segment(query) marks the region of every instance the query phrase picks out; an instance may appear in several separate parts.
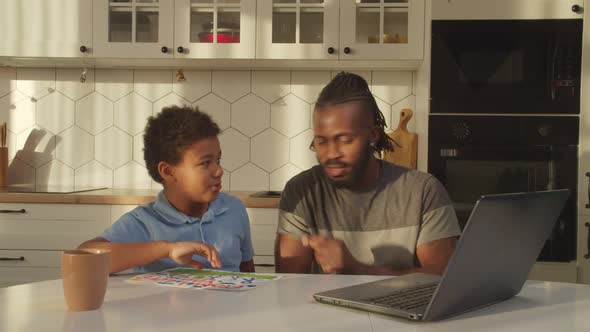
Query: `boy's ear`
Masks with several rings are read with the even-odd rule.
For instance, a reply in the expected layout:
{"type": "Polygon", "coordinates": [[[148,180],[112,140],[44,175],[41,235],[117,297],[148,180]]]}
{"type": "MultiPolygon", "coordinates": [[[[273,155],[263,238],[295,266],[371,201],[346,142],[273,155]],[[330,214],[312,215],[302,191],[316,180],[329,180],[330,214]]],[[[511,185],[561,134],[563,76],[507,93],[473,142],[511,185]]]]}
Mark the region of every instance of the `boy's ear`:
{"type": "Polygon", "coordinates": [[[166,162],[160,161],[157,166],[158,172],[160,175],[164,180],[169,182],[174,179],[174,167],[166,162]]]}

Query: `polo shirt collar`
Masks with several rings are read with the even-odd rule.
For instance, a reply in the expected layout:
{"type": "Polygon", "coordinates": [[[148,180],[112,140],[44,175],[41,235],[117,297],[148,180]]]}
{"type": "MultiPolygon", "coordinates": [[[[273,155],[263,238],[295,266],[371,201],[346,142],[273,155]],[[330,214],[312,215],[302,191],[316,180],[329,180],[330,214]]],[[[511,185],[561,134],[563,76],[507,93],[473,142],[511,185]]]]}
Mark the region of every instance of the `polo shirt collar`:
{"type": "Polygon", "coordinates": [[[172,206],[165,195],[163,190],[158,193],[158,194],[154,203],[153,208],[157,212],[170,224],[190,224],[200,222],[212,222],[215,217],[224,213],[229,209],[223,206],[222,201],[222,193],[214,202],[210,202],[208,210],[203,215],[202,219],[186,215],[172,206]]]}

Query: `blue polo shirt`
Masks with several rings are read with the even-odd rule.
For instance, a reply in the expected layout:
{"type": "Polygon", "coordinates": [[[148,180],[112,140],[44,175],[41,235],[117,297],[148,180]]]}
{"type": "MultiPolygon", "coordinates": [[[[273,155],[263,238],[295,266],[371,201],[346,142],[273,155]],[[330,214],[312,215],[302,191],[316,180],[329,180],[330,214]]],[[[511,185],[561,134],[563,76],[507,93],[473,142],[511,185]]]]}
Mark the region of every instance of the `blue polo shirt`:
{"type": "MultiPolygon", "coordinates": [[[[138,207],[122,216],[117,222],[103,232],[101,236],[111,242],[118,243],[131,243],[166,240],[171,242],[190,241],[196,241],[212,245],[219,253],[222,265],[221,270],[238,272],[240,263],[253,259],[253,251],[248,217],[243,203],[234,197],[221,192],[216,200],[210,203],[208,209],[201,219],[186,215],[175,208],[171,205],[161,190],[154,202],[138,207]]],[[[137,272],[152,272],[181,266],[170,259],[164,258],[134,269],[137,272]]],[[[205,268],[212,268],[207,259],[194,254],[193,259],[203,264],[205,268]]]]}

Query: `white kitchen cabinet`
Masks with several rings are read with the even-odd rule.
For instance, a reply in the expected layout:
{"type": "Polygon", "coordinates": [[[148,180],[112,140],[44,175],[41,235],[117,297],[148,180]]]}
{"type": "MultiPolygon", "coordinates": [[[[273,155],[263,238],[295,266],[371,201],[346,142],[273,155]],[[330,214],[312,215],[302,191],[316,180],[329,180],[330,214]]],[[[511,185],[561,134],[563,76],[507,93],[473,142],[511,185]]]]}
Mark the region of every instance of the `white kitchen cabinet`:
{"type": "Polygon", "coordinates": [[[269,272],[274,273],[275,269],[274,260],[274,247],[278,222],[278,209],[272,208],[248,208],[247,212],[250,220],[251,234],[255,255],[254,260],[257,272],[269,272]]]}
{"type": "Polygon", "coordinates": [[[531,270],[527,279],[530,280],[553,281],[558,282],[562,282],[577,283],[577,269],[576,262],[536,262],[531,269],[531,270]]]}
{"type": "Polygon", "coordinates": [[[93,49],[92,22],[92,0],[0,0],[0,56],[21,57],[58,57],[62,58],[75,57],[85,57],[93,49]]]}
{"type": "Polygon", "coordinates": [[[238,59],[255,57],[255,16],[256,0],[121,0],[108,2],[97,0],[94,4],[94,28],[95,56],[111,58],[181,58],[238,59]]]}
{"type": "Polygon", "coordinates": [[[61,278],[61,272],[60,268],[61,262],[61,251],[25,250],[0,250],[0,288],[14,285],[61,278]]]}
{"type": "Polygon", "coordinates": [[[172,58],[174,45],[174,0],[95,0],[93,13],[94,21],[93,27],[94,43],[93,55],[97,57],[118,58],[172,58]]]}
{"type": "Polygon", "coordinates": [[[313,0],[309,1],[293,0],[258,0],[257,7],[257,35],[256,58],[261,59],[325,59],[338,60],[338,45],[339,9],[338,0],[313,0]]]}
{"type": "Polygon", "coordinates": [[[174,22],[175,58],[182,58],[241,59],[246,58],[253,59],[255,55],[256,13],[256,0],[235,0],[231,1],[223,0],[209,1],[197,0],[176,0],[174,22]]]}
{"type": "MultiPolygon", "coordinates": [[[[578,169],[578,214],[585,215],[590,215],[590,153],[590,101],[587,96],[590,91],[590,67],[586,65],[582,67],[581,105],[580,124],[580,135],[578,169]]],[[[586,51],[590,45],[590,36],[586,35],[587,32],[590,33],[590,29],[585,26],[584,31],[583,49],[584,49],[582,62],[587,65],[590,60],[590,52],[586,51]]]]}
{"type": "MultiPolygon", "coordinates": [[[[586,174],[590,171],[590,97],[590,66],[588,66],[590,60],[590,24],[584,24],[583,30],[582,61],[581,83],[580,132],[578,170],[578,197],[577,202],[578,214],[577,247],[578,282],[590,285],[590,256],[586,259],[586,255],[590,255],[589,240],[589,228],[586,224],[590,225],[590,197],[589,199],[590,179],[586,174]]],[[[590,19],[590,11],[586,10],[583,15],[586,22],[590,19]]]]}
{"type": "Polygon", "coordinates": [[[374,60],[407,60],[422,59],[424,50],[424,19],[425,5],[424,0],[366,0],[362,1],[340,1],[340,59],[349,60],[369,59],[374,60]]]}
{"type": "Polygon", "coordinates": [[[590,215],[579,215],[578,222],[577,251],[578,283],[590,284],[590,246],[589,239],[590,215]]]}
{"type": "Polygon", "coordinates": [[[81,243],[100,234],[108,225],[110,221],[110,205],[56,204],[14,204],[2,203],[0,207],[0,287],[24,283],[60,278],[60,260],[62,251],[75,248],[81,243]]]}
{"type": "Polygon", "coordinates": [[[343,60],[414,60],[423,58],[424,41],[425,5],[424,0],[288,0],[258,0],[257,17],[257,48],[256,57],[260,59],[320,59],[343,60]]]}

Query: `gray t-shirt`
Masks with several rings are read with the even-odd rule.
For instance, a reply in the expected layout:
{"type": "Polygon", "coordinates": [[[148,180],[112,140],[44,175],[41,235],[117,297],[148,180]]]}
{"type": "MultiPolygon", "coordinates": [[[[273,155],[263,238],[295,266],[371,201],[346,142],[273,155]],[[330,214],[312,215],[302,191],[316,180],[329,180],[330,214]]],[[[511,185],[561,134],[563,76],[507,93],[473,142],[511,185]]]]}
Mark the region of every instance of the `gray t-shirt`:
{"type": "Polygon", "coordinates": [[[460,235],[460,230],[455,212],[445,190],[439,181],[430,174],[408,169],[382,161],[381,173],[375,186],[363,191],[354,191],[349,189],[335,187],[319,165],[301,173],[293,178],[287,183],[280,201],[278,233],[298,238],[305,234],[318,234],[323,236],[342,240],[355,258],[362,263],[375,266],[387,266],[397,270],[408,269],[417,267],[416,246],[436,240],[460,235]]]}

